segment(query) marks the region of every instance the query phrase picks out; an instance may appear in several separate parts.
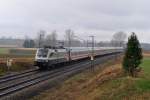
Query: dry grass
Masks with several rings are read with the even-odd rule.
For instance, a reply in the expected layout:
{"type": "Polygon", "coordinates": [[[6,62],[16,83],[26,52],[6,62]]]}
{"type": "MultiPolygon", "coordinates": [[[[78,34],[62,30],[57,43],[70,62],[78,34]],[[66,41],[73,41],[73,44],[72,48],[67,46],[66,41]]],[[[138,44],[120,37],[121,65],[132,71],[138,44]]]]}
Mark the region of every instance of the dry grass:
{"type": "MultiPolygon", "coordinates": [[[[34,100],[94,100],[97,96],[97,92],[96,92],[99,86],[103,84],[105,84],[105,82],[110,80],[116,77],[118,77],[123,74],[122,73],[121,64],[119,60],[118,61],[117,63],[114,63],[114,61],[110,61],[104,64],[99,67],[95,68],[95,69],[94,73],[88,70],[80,74],[76,75],[73,77],[65,81],[62,85],[55,88],[49,90],[44,93],[43,93],[39,96],[34,98],[34,100]]],[[[102,93],[100,92],[98,92],[98,93],[102,93]]]]}
{"type": "Polygon", "coordinates": [[[0,59],[0,75],[4,75],[8,73],[6,72],[17,72],[29,69],[33,68],[34,59],[32,58],[11,58],[12,60],[12,65],[8,71],[6,64],[7,65],[6,63],[7,59],[5,58],[2,59],[0,59]]]}
{"type": "Polygon", "coordinates": [[[123,72],[121,64],[122,61],[120,60],[121,58],[117,60],[115,60],[109,61],[99,67],[95,68],[95,69],[94,73],[88,70],[81,73],[70,78],[60,85],[51,89],[46,91],[40,95],[33,98],[32,100],[150,100],[150,80],[149,76],[150,74],[148,73],[150,70],[148,66],[149,66],[149,64],[150,58],[144,58],[142,65],[141,63],[142,70],[139,74],[137,78],[133,78],[125,75],[123,72]]]}
{"type": "Polygon", "coordinates": [[[0,75],[4,75],[8,72],[14,72],[18,71],[16,72],[28,69],[33,68],[34,59],[36,50],[35,48],[0,48],[0,75]],[[9,71],[8,70],[6,65],[7,59],[11,59],[13,60],[12,65],[9,70],[9,71]]]}
{"type": "Polygon", "coordinates": [[[127,100],[150,100],[150,92],[144,92],[146,93],[136,94],[132,95],[132,96],[125,97],[122,99],[127,100]]]}
{"type": "Polygon", "coordinates": [[[144,57],[150,57],[150,51],[144,51],[143,54],[144,57]]]}

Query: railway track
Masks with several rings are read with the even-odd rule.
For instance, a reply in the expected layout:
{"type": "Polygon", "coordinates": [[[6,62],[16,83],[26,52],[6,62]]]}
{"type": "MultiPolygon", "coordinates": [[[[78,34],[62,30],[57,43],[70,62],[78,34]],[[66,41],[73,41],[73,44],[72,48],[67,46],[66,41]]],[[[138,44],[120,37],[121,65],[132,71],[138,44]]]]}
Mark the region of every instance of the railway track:
{"type": "MultiPolygon", "coordinates": [[[[81,62],[83,63],[73,65],[72,66],[68,66],[63,68],[60,68],[58,71],[57,69],[53,71],[46,71],[41,73],[39,72],[36,76],[32,77],[26,77],[28,78],[27,80],[21,79],[23,81],[19,82],[18,79],[14,81],[18,81],[14,84],[15,83],[11,84],[7,84],[9,85],[3,87],[1,83],[0,86],[1,84],[0,93],[0,97],[16,91],[24,88],[37,83],[45,80],[49,78],[52,78],[63,73],[64,73],[68,72],[72,70],[77,70],[75,69],[80,67],[81,66],[76,67],[77,65],[81,65],[86,63],[85,62],[81,62]],[[19,86],[20,85],[22,86],[19,86]]],[[[3,85],[7,85],[5,84],[7,83],[3,84],[3,85]]],[[[10,82],[12,82],[11,79],[10,82]]]]}
{"type": "Polygon", "coordinates": [[[29,76],[34,74],[38,72],[38,69],[30,69],[32,70],[28,70],[20,73],[9,75],[2,77],[0,77],[0,84],[4,82],[5,82],[17,79],[29,76]]]}
{"type": "MultiPolygon", "coordinates": [[[[76,64],[65,66],[58,69],[56,69],[49,71],[44,71],[40,72],[36,70],[30,71],[25,72],[7,77],[0,78],[0,98],[6,96],[10,95],[10,94],[14,93],[23,89],[34,85],[49,79],[53,79],[57,77],[57,78],[60,77],[67,75],[74,74],[72,73],[77,73],[79,71],[89,68],[91,64],[92,63],[88,61],[90,60],[87,60],[76,64]]],[[[104,61],[106,59],[102,59],[101,57],[97,59],[96,59],[94,63],[95,65],[100,63],[104,61]]],[[[107,55],[103,58],[110,58],[108,57],[113,56],[113,54],[109,54],[111,55],[107,55]]]]}
{"type": "Polygon", "coordinates": [[[13,77],[24,74],[37,71],[39,69],[29,69],[31,70],[27,70],[19,73],[11,74],[3,76],[0,77],[0,80],[6,79],[12,77],[13,77]]]}

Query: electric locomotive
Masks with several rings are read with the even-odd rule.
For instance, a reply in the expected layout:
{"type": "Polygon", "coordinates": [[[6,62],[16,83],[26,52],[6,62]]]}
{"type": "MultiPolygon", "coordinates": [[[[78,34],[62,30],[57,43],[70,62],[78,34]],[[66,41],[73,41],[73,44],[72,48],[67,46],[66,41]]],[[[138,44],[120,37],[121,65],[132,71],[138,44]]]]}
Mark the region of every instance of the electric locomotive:
{"type": "MultiPolygon", "coordinates": [[[[50,47],[46,46],[43,48],[38,48],[36,54],[35,59],[35,63],[34,61],[35,66],[37,66],[41,69],[47,69],[53,67],[55,67],[55,65],[66,63],[73,61],[82,59],[90,57],[88,58],[90,58],[92,52],[91,48],[75,47],[69,48],[65,47],[67,48],[61,47],[50,47]]],[[[113,49],[107,50],[109,49],[102,50],[102,48],[95,48],[94,53],[94,55],[100,55],[100,53],[107,53],[111,51],[112,53],[113,49]]],[[[114,50],[116,51],[115,48],[114,50]]]]}

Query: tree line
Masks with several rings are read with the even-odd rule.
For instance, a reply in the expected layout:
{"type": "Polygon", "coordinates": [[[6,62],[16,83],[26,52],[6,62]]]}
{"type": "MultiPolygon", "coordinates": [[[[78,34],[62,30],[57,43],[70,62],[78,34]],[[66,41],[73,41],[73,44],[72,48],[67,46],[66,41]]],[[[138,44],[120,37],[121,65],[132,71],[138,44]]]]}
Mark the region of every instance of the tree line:
{"type": "MultiPolygon", "coordinates": [[[[68,46],[77,47],[90,46],[90,41],[88,40],[84,40],[76,35],[74,31],[70,29],[69,29],[65,31],[64,40],[58,40],[58,38],[57,31],[55,30],[53,31],[49,34],[47,34],[47,32],[43,30],[41,30],[37,33],[37,37],[35,39],[25,38],[23,45],[23,47],[27,48],[42,47],[45,45],[53,46],[60,45],[68,46]]],[[[107,47],[105,46],[112,47],[110,46],[115,47],[123,47],[125,43],[125,40],[127,36],[125,32],[120,31],[120,32],[113,33],[115,34],[113,35],[111,40],[107,42],[102,41],[96,42],[95,41],[95,46],[100,47],[107,47]]]]}

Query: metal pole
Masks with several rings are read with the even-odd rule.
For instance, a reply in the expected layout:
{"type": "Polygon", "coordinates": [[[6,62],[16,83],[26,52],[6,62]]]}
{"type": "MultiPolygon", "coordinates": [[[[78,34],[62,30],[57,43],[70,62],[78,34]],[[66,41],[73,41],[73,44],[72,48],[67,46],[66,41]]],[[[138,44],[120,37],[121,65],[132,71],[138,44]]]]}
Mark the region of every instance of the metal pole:
{"type": "Polygon", "coordinates": [[[92,55],[91,60],[91,68],[94,72],[94,36],[90,36],[92,39],[92,52],[91,57],[92,55]]]}
{"type": "Polygon", "coordinates": [[[69,40],[68,38],[69,42],[68,40],[69,44],[69,52],[68,50],[69,56],[69,61],[71,61],[71,50],[70,52],[71,48],[71,33],[69,33],[69,40]]]}
{"type": "Polygon", "coordinates": [[[42,47],[44,37],[45,31],[40,31],[39,34],[39,48],[42,47]]]}
{"type": "Polygon", "coordinates": [[[40,33],[39,40],[39,49],[41,46],[41,35],[40,33]]]}
{"type": "Polygon", "coordinates": [[[87,41],[87,49],[88,47],[88,39],[87,41]]]}
{"type": "Polygon", "coordinates": [[[44,36],[44,34],[40,34],[39,39],[39,48],[43,47],[42,46],[42,44],[43,40],[42,40],[44,36]]]}

